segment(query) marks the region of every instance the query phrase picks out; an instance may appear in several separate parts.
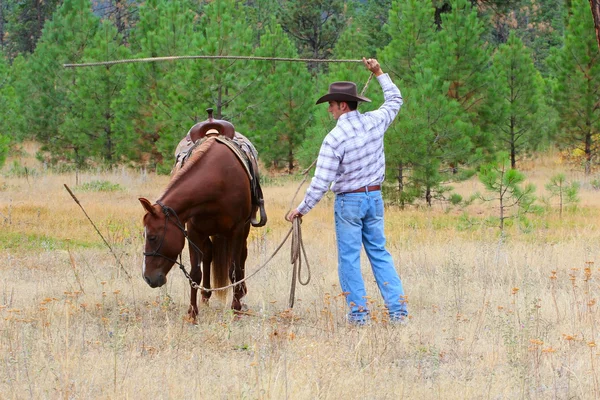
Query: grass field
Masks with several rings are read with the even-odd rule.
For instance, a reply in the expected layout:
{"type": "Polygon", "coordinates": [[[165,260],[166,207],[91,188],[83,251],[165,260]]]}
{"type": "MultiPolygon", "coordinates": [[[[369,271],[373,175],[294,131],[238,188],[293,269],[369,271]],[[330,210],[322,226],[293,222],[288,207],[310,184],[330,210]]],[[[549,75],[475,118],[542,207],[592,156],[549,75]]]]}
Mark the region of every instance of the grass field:
{"type": "MultiPolygon", "coordinates": [[[[287,308],[292,272],[288,245],[248,282],[248,315],[236,320],[226,305],[214,300],[201,310],[197,325],[185,320],[190,287],[181,272],[174,267],[164,288],[152,289],[141,279],[143,209],[136,198],[142,196],[155,200],[167,183],[168,177],[123,170],[107,173],[53,174],[33,164],[25,171],[8,163],[0,180],[0,399],[52,398],[79,399],[495,399],[600,399],[599,298],[600,290],[600,197],[588,178],[562,167],[552,155],[526,164],[524,173],[537,185],[539,196],[550,176],[558,171],[581,183],[579,207],[567,210],[560,219],[556,207],[531,217],[533,229],[525,233],[513,224],[502,239],[498,228],[478,224],[463,226],[464,211],[476,220],[495,213],[493,204],[475,204],[462,211],[441,206],[385,210],[388,247],[395,259],[409,299],[410,323],[406,326],[390,326],[380,319],[381,299],[366,261],[363,268],[376,319],[372,325],[360,328],[346,326],[344,318],[346,310],[337,279],[337,263],[331,193],[303,220],[302,228],[312,275],[310,285],[297,287],[295,308],[287,308]],[[114,256],[62,185],[68,184],[113,250],[114,256]],[[117,258],[131,278],[120,268],[117,258]]],[[[251,230],[247,273],[253,273],[273,252],[291,226],[283,218],[300,181],[271,176],[264,188],[269,219],[267,227],[251,230]]],[[[475,180],[461,184],[456,190],[466,195],[480,189],[475,180]]]]}

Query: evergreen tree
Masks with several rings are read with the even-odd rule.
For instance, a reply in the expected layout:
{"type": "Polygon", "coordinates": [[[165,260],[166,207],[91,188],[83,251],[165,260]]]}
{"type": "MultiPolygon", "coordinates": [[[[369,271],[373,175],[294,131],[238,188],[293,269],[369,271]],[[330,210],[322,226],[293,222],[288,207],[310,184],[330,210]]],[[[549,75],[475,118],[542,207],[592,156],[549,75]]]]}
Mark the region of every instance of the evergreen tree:
{"type": "Polygon", "coordinates": [[[6,16],[7,24],[6,31],[9,32],[7,45],[9,57],[13,58],[22,53],[33,53],[40,38],[45,24],[60,4],[60,0],[47,0],[43,1],[37,0],[23,0],[12,2],[9,9],[8,0],[6,5],[2,4],[3,8],[10,11],[6,16]]]}
{"type": "Polygon", "coordinates": [[[499,229],[503,231],[508,220],[517,219],[522,225],[527,226],[529,223],[526,214],[535,209],[533,204],[536,199],[535,192],[535,186],[532,184],[525,184],[525,175],[518,170],[510,168],[510,161],[506,153],[499,153],[496,161],[481,166],[479,173],[479,178],[488,192],[488,196],[477,194],[483,201],[497,203],[498,215],[497,220],[499,229]]]}
{"type": "MultiPolygon", "coordinates": [[[[79,151],[69,145],[73,141],[68,137],[69,133],[61,127],[75,102],[84,103],[87,99],[74,97],[70,92],[76,80],[76,71],[62,67],[64,63],[77,63],[81,61],[83,52],[90,43],[99,26],[99,19],[92,14],[89,0],[65,0],[45,27],[42,35],[34,53],[30,59],[27,78],[31,92],[27,94],[29,100],[22,111],[37,139],[42,145],[41,149],[49,161],[57,161],[64,157],[69,157],[67,153],[79,151]]],[[[84,163],[83,158],[78,158],[78,163],[84,163]]]]}
{"type": "MultiPolygon", "coordinates": [[[[135,140],[130,132],[124,129],[115,122],[115,105],[124,86],[126,69],[115,66],[108,68],[100,67],[80,68],[74,72],[72,84],[68,93],[67,98],[71,106],[64,122],[59,129],[64,147],[73,148],[73,152],[66,154],[79,168],[91,160],[96,160],[113,166],[128,159],[132,155],[132,150],[135,146],[135,140]]],[[[105,20],[100,27],[83,53],[82,62],[104,61],[129,58],[129,51],[121,45],[122,39],[111,21],[105,20]]]]}
{"type": "Polygon", "coordinates": [[[357,23],[357,29],[364,33],[366,38],[365,43],[363,43],[364,53],[365,57],[374,57],[380,49],[384,48],[389,43],[392,38],[387,30],[380,28],[387,24],[390,13],[390,9],[392,5],[393,0],[370,0],[372,1],[360,2],[362,5],[357,12],[357,16],[353,18],[357,23]]]}
{"type": "MultiPolygon", "coordinates": [[[[314,0],[296,1],[287,0],[279,2],[281,6],[278,19],[283,29],[295,42],[301,58],[323,59],[330,58],[336,43],[346,24],[345,2],[341,0],[314,0]]],[[[318,71],[319,65],[309,65],[314,74],[318,71]]]]}
{"type": "MultiPolygon", "coordinates": [[[[247,134],[253,138],[262,160],[277,167],[286,166],[291,173],[295,166],[297,148],[303,143],[314,105],[314,101],[310,94],[313,90],[312,78],[305,64],[294,62],[284,63],[266,62],[260,70],[260,77],[254,90],[248,93],[255,99],[247,98],[247,104],[256,103],[256,98],[262,101],[254,105],[251,111],[246,112],[245,120],[248,127],[247,134]]],[[[262,36],[260,46],[256,51],[256,55],[262,57],[276,57],[297,58],[297,52],[290,40],[285,36],[281,26],[273,19],[270,26],[262,36]]]]}
{"type": "MultiPolygon", "coordinates": [[[[194,122],[183,115],[179,115],[175,109],[177,90],[182,83],[181,73],[195,61],[186,61],[174,62],[133,63],[127,67],[127,79],[122,96],[117,106],[116,121],[129,135],[135,137],[136,154],[131,156],[133,160],[149,163],[152,168],[164,161],[166,170],[170,169],[173,161],[172,151],[194,122]]],[[[196,54],[198,49],[194,31],[194,13],[188,1],[149,0],[139,7],[139,20],[134,33],[130,38],[133,51],[139,58],[196,54]]]]}
{"type": "Polygon", "coordinates": [[[280,8],[279,5],[278,0],[246,0],[247,14],[249,22],[254,28],[255,38],[253,42],[257,47],[260,43],[262,34],[266,31],[271,24],[271,20],[276,14],[280,8]]]}
{"type": "Polygon", "coordinates": [[[567,29],[564,46],[556,50],[553,55],[551,64],[556,78],[554,93],[555,107],[559,115],[561,132],[558,139],[561,146],[566,149],[583,158],[584,169],[586,174],[591,174],[592,166],[597,163],[599,148],[597,137],[600,129],[600,109],[598,105],[598,94],[600,90],[600,55],[596,41],[593,20],[590,16],[589,3],[585,0],[572,0],[572,12],[567,29]]]}
{"type": "Polygon", "coordinates": [[[381,61],[392,77],[402,78],[404,85],[414,85],[415,76],[419,69],[416,63],[417,58],[422,55],[427,45],[435,38],[434,9],[430,2],[425,2],[418,0],[395,0],[392,4],[388,21],[384,29],[392,39],[381,53],[381,61]]]}
{"type": "MultiPolygon", "coordinates": [[[[485,129],[489,122],[484,111],[486,102],[494,101],[493,94],[488,91],[488,84],[492,79],[489,68],[490,60],[489,51],[486,45],[482,40],[482,35],[485,30],[483,21],[478,18],[477,11],[467,0],[453,0],[449,3],[453,6],[450,12],[442,14],[442,30],[438,32],[426,51],[421,53],[418,63],[424,67],[432,70],[433,74],[449,84],[447,94],[449,98],[454,99],[468,116],[472,126],[468,133],[475,149],[489,153],[493,148],[492,136],[489,131],[485,129]]],[[[460,160],[464,163],[472,163],[472,160],[460,160]]]]}
{"type": "Polygon", "coordinates": [[[400,194],[401,203],[411,202],[416,198],[422,198],[431,206],[433,198],[444,199],[445,193],[451,189],[447,183],[469,177],[457,173],[453,167],[469,156],[473,147],[467,132],[470,126],[458,103],[444,95],[450,83],[438,80],[428,68],[421,73],[417,73],[414,87],[404,90],[404,96],[410,97],[410,101],[406,102],[392,127],[386,134],[386,154],[389,175],[395,176],[400,194]]]}
{"type": "Polygon", "coordinates": [[[546,130],[539,128],[544,126],[542,119],[541,108],[543,84],[541,77],[535,68],[529,51],[515,33],[511,32],[507,43],[501,46],[493,57],[492,73],[495,77],[493,91],[497,100],[491,104],[489,118],[497,120],[493,126],[497,148],[509,152],[511,168],[516,168],[518,158],[537,149],[548,134],[546,130]]]}
{"type": "Polygon", "coordinates": [[[17,111],[15,108],[15,99],[16,97],[11,82],[10,71],[3,53],[0,51],[0,118],[3,122],[0,128],[0,167],[4,164],[8,150],[8,144],[12,133],[11,128],[11,123],[17,111]]]}
{"type": "Polygon", "coordinates": [[[116,28],[124,43],[127,43],[133,27],[137,21],[138,14],[137,12],[139,0],[110,0],[101,2],[94,9],[95,13],[100,16],[102,20],[109,20],[116,28]]]}

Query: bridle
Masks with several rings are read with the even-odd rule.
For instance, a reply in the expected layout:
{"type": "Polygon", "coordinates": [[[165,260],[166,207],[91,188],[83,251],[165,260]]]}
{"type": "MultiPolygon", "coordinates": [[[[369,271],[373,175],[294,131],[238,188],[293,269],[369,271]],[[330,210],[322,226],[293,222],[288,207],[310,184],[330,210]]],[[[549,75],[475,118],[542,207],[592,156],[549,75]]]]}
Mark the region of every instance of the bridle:
{"type": "Polygon", "coordinates": [[[181,261],[181,252],[179,255],[179,261],[166,256],[159,252],[165,240],[168,221],[171,221],[183,234],[188,243],[189,247],[194,249],[198,256],[198,268],[200,265],[200,261],[203,256],[203,254],[199,247],[191,240],[184,226],[180,220],[176,212],[170,207],[165,205],[160,201],[155,202],[161,207],[161,209],[165,216],[165,224],[163,228],[163,234],[157,248],[151,252],[143,252],[143,256],[157,257],[161,257],[175,264],[179,265],[179,267],[185,271],[185,267],[181,261]]]}

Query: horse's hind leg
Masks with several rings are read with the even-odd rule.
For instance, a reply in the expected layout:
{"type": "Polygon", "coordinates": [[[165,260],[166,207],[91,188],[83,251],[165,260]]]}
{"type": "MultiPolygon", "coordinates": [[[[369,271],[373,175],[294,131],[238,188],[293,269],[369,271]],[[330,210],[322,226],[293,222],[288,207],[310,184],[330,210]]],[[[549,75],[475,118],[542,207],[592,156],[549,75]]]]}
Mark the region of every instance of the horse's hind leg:
{"type": "MultiPolygon", "coordinates": [[[[230,270],[230,278],[232,283],[234,283],[244,279],[245,275],[245,264],[247,257],[247,238],[251,224],[247,224],[244,228],[243,236],[236,238],[235,242],[233,264],[232,268],[230,270]]],[[[246,295],[247,291],[246,282],[242,282],[234,287],[232,304],[231,308],[237,311],[242,311],[243,307],[242,298],[246,295]]]]}
{"type": "MultiPolygon", "coordinates": [[[[203,285],[202,283],[203,288],[210,289],[211,287],[211,274],[212,252],[212,242],[208,236],[202,244],[201,248],[203,253],[202,267],[203,285]]],[[[201,296],[202,303],[207,304],[211,296],[212,292],[205,290],[201,290],[201,296]]]]}

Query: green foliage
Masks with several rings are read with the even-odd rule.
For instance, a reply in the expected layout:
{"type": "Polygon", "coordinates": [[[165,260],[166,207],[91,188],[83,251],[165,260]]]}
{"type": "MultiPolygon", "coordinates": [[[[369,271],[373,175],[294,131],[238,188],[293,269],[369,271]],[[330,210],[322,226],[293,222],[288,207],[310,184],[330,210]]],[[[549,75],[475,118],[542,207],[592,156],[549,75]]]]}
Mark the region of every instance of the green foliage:
{"type": "Polygon", "coordinates": [[[23,165],[15,159],[4,173],[5,176],[10,177],[28,178],[31,176],[35,176],[39,173],[34,169],[23,165]]]}
{"type": "Polygon", "coordinates": [[[518,220],[522,227],[526,228],[530,226],[530,222],[527,218],[526,214],[537,210],[533,203],[536,199],[535,192],[535,186],[532,184],[525,184],[525,175],[517,170],[510,168],[510,161],[508,157],[505,153],[500,153],[496,162],[482,165],[479,171],[479,179],[483,184],[488,193],[487,195],[480,194],[479,198],[486,202],[491,202],[497,205],[498,213],[496,217],[498,227],[503,231],[507,223],[512,219],[518,220]]]}
{"type": "Polygon", "coordinates": [[[95,180],[82,184],[77,188],[82,191],[93,192],[112,192],[125,190],[122,186],[116,183],[112,183],[108,181],[102,180],[95,180]]]}
{"type": "Polygon", "coordinates": [[[380,28],[387,24],[393,0],[372,0],[364,2],[360,2],[361,5],[357,11],[357,15],[352,19],[358,22],[354,27],[349,26],[348,29],[358,29],[366,36],[365,41],[360,43],[365,47],[361,52],[356,54],[357,56],[374,57],[378,51],[386,46],[392,38],[390,34],[384,29],[380,28]]]}
{"type": "MultiPolygon", "coordinates": [[[[405,106],[386,136],[387,171],[399,193],[393,196],[405,204],[419,198],[447,200],[447,183],[467,177],[483,160],[490,160],[498,149],[511,152],[513,168],[519,159],[555,139],[553,122],[560,122],[558,144],[592,172],[599,152],[597,94],[600,86],[598,47],[587,0],[516,0],[504,1],[434,0],[430,1],[402,0],[347,1],[339,0],[240,0],[112,2],[100,11],[97,1],[75,0],[24,1],[2,1],[1,48],[7,58],[0,61],[0,164],[6,155],[8,140],[34,139],[42,145],[40,159],[55,167],[77,169],[100,164],[140,165],[161,171],[170,171],[174,147],[193,124],[206,119],[206,107],[215,108],[215,117],[229,120],[256,144],[264,163],[281,168],[307,167],[314,160],[323,138],[334,124],[324,107],[313,107],[314,100],[335,80],[354,80],[361,90],[369,74],[360,63],[305,64],[254,61],[206,60],[126,64],[107,67],[64,69],[62,64],[114,59],[185,55],[231,55],[355,59],[376,55],[405,95],[405,106]],[[441,117],[440,121],[428,118],[429,111],[441,117]],[[551,97],[554,104],[546,104],[545,97],[551,97]]],[[[365,94],[373,103],[360,105],[360,112],[372,110],[382,99],[378,84],[372,80],[365,94]]]]}
{"type": "MultiPolygon", "coordinates": [[[[357,91],[372,100],[372,103],[360,103],[358,110],[364,112],[371,110],[381,104],[383,98],[380,85],[375,78],[370,78],[370,73],[362,63],[340,63],[331,65],[327,74],[318,76],[315,84],[316,90],[309,88],[305,95],[310,103],[314,104],[319,97],[327,92],[330,84],[337,81],[353,81],[357,86],[357,91]]],[[[307,127],[304,140],[298,150],[297,155],[300,165],[304,168],[310,166],[317,156],[324,137],[334,127],[336,122],[327,111],[327,104],[322,104],[310,107],[313,111],[311,125],[307,127]]],[[[340,37],[333,52],[336,59],[355,59],[357,54],[363,54],[362,46],[367,37],[353,21],[340,37]]]]}

